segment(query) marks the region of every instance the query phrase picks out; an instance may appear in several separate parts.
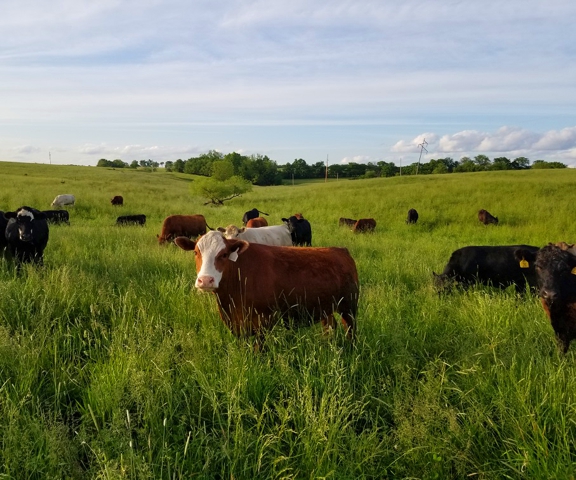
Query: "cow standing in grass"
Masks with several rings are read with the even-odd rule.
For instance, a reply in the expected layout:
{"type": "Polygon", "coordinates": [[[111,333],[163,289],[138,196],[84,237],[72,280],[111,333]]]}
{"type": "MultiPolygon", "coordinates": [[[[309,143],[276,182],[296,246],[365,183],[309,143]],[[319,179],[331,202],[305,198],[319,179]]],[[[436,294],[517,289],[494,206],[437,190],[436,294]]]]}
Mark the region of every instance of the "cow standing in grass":
{"type": "Polygon", "coordinates": [[[114,206],[123,206],[123,197],[119,195],[115,195],[111,200],[111,205],[114,206]]]}
{"type": "Polygon", "coordinates": [[[372,218],[361,219],[357,220],[352,229],[354,233],[359,233],[374,232],[376,225],[376,221],[372,218]]]}
{"type": "Polygon", "coordinates": [[[5,233],[9,251],[15,260],[18,270],[20,270],[22,263],[34,263],[39,265],[43,265],[43,254],[48,242],[49,236],[49,228],[45,215],[40,211],[27,206],[24,206],[13,212],[7,212],[3,215],[8,221],[5,233]]]}
{"type": "Polygon", "coordinates": [[[406,221],[407,224],[416,224],[418,220],[419,216],[417,211],[413,208],[408,211],[408,215],[406,221]]]}
{"type": "Polygon", "coordinates": [[[238,239],[253,243],[278,246],[292,246],[292,238],[287,226],[285,225],[276,225],[257,228],[239,228],[234,225],[230,225],[225,228],[221,227],[217,229],[226,239],[238,239]]]}
{"type": "Polygon", "coordinates": [[[493,224],[496,225],[498,224],[498,218],[494,216],[487,211],[483,209],[480,209],[478,213],[478,218],[481,223],[485,225],[493,224]]]}
{"type": "Polygon", "coordinates": [[[163,222],[161,233],[157,237],[160,244],[171,241],[178,236],[195,237],[205,234],[208,227],[204,216],[199,214],[195,215],[172,215],[165,218],[163,222]]]}
{"type": "Polygon", "coordinates": [[[312,235],[311,226],[307,219],[299,218],[294,215],[288,218],[282,218],[282,220],[287,226],[291,235],[292,243],[295,246],[312,246],[312,235]]]}
{"type": "Polygon", "coordinates": [[[251,219],[246,223],[246,228],[257,228],[264,227],[268,226],[268,223],[266,219],[262,217],[259,217],[251,219]]]}
{"type": "Polygon", "coordinates": [[[50,224],[59,224],[64,223],[70,226],[69,217],[69,212],[66,210],[46,210],[42,211],[46,217],[47,222],[50,224]]]}
{"type": "Polygon", "coordinates": [[[258,210],[257,208],[253,208],[252,210],[247,211],[244,213],[242,221],[243,221],[243,225],[246,226],[249,220],[259,217],[260,213],[264,214],[264,215],[268,216],[268,213],[263,212],[258,210]]]}

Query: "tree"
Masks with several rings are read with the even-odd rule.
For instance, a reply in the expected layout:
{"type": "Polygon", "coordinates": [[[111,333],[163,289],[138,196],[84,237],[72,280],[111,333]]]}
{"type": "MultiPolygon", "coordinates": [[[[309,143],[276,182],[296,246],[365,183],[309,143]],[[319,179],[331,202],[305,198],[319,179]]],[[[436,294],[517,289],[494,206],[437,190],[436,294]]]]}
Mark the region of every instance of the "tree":
{"type": "Polygon", "coordinates": [[[130,168],[135,169],[137,169],[139,165],[137,160],[133,160],[130,165],[130,168]]]}
{"type": "Polygon", "coordinates": [[[252,187],[250,182],[238,176],[233,176],[224,181],[218,180],[212,177],[195,179],[191,184],[191,193],[195,196],[201,196],[209,200],[203,204],[223,205],[224,202],[237,197],[246,192],[251,191],[252,187]]]}
{"type": "Polygon", "coordinates": [[[185,162],[181,159],[178,159],[174,162],[173,169],[176,172],[183,173],[184,171],[185,166],[185,162]]]}
{"type": "Polygon", "coordinates": [[[230,179],[234,174],[234,166],[230,160],[219,160],[212,163],[212,178],[219,181],[224,181],[230,179]]]}
{"type": "Polygon", "coordinates": [[[100,159],[97,164],[97,167],[112,167],[112,162],[106,159],[100,159]]]}
{"type": "Polygon", "coordinates": [[[170,161],[166,161],[165,164],[165,169],[167,172],[171,172],[173,170],[174,162],[170,161]]]}
{"type": "Polygon", "coordinates": [[[529,169],[530,167],[530,162],[528,158],[524,157],[518,157],[512,161],[511,164],[511,168],[519,170],[520,169],[529,169]]]}
{"type": "Polygon", "coordinates": [[[534,169],[550,169],[563,168],[567,168],[567,165],[564,164],[560,162],[549,162],[542,160],[537,160],[533,162],[532,167],[534,169]]]}
{"type": "Polygon", "coordinates": [[[491,167],[491,170],[508,170],[512,168],[511,163],[509,159],[505,157],[498,157],[494,159],[494,160],[491,167]]]}
{"type": "Polygon", "coordinates": [[[477,165],[478,169],[476,170],[488,170],[490,167],[491,163],[490,158],[485,155],[481,154],[476,156],[475,156],[473,162],[477,165]]]}

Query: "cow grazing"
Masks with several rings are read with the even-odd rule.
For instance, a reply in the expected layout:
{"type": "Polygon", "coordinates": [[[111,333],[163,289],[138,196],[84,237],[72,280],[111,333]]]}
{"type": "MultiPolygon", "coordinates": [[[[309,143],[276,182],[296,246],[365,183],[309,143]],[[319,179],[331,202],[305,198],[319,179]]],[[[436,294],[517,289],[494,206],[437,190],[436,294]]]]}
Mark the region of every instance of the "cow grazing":
{"type": "Polygon", "coordinates": [[[282,221],[287,225],[291,235],[292,241],[293,246],[312,246],[312,235],[311,226],[308,220],[302,218],[298,219],[296,216],[292,216],[288,218],[282,218],[282,221]]]}
{"type": "Polygon", "coordinates": [[[498,218],[493,216],[487,211],[483,209],[480,209],[478,213],[478,220],[485,225],[493,224],[497,225],[498,223],[498,218]]]}
{"type": "Polygon", "coordinates": [[[259,217],[260,213],[264,214],[264,215],[268,216],[269,214],[258,210],[258,209],[254,208],[253,209],[244,213],[242,221],[243,221],[243,225],[246,226],[249,220],[259,217]]]}
{"type": "Polygon", "coordinates": [[[194,250],[197,275],[195,286],[200,291],[214,293],[222,320],[236,336],[257,335],[257,340],[261,340],[262,334],[276,323],[282,321],[288,325],[302,326],[321,321],[325,328],[335,327],[335,312],[339,314],[349,339],[354,337],[359,290],[357,269],[353,259],[346,248],[305,248],[279,247],[256,244],[237,239],[226,239],[220,232],[211,231],[199,239],[197,243],[181,237],[174,241],[182,250],[194,250]]]}
{"type": "Polygon", "coordinates": [[[266,219],[262,217],[258,217],[256,218],[250,219],[246,224],[246,228],[258,228],[268,226],[268,223],[266,219]]]}
{"type": "Polygon", "coordinates": [[[146,215],[142,214],[138,214],[134,215],[126,215],[117,217],[116,221],[116,225],[120,226],[129,225],[139,225],[144,226],[146,222],[146,215]]]}
{"type": "Polygon", "coordinates": [[[453,252],[446,266],[440,275],[433,272],[436,287],[440,290],[450,287],[453,283],[459,283],[465,288],[474,284],[479,283],[501,288],[506,288],[510,285],[514,285],[518,293],[525,292],[526,282],[531,288],[535,288],[537,284],[534,261],[530,261],[526,255],[522,256],[524,252],[536,253],[540,248],[527,245],[514,245],[512,246],[469,246],[461,248],[453,252]]]}
{"type": "Polygon", "coordinates": [[[156,235],[160,244],[171,241],[178,236],[195,237],[205,234],[208,227],[204,216],[200,214],[195,215],[173,215],[169,216],[164,219],[160,235],[156,235]]]}
{"type": "Polygon", "coordinates": [[[50,224],[56,224],[54,225],[65,223],[70,225],[69,216],[69,212],[66,210],[45,210],[41,212],[46,216],[46,221],[50,224]]]}
{"type": "Polygon", "coordinates": [[[406,221],[407,224],[416,224],[418,220],[419,216],[417,211],[413,208],[408,211],[408,215],[406,221]]]}
{"type": "Polygon", "coordinates": [[[340,217],[339,222],[339,226],[347,226],[351,228],[353,228],[357,221],[358,220],[342,217],[340,217]]]}
{"type": "Polygon", "coordinates": [[[376,221],[372,218],[367,218],[365,219],[361,219],[357,220],[352,229],[354,233],[374,232],[376,225],[376,221]]]}
{"type": "Polygon", "coordinates": [[[51,205],[51,206],[56,207],[61,207],[67,205],[74,205],[75,203],[75,196],[71,194],[63,194],[61,195],[57,195],[53,201],[51,205]]]}
{"type": "Polygon", "coordinates": [[[262,227],[256,229],[244,228],[239,228],[233,225],[229,225],[225,229],[221,227],[217,229],[227,239],[238,239],[253,243],[278,246],[293,246],[292,239],[289,229],[286,225],[278,225],[262,227]]]}
{"type": "Polygon", "coordinates": [[[571,341],[576,338],[576,248],[563,242],[556,244],[550,244],[542,248],[536,253],[525,251],[518,252],[527,260],[535,262],[539,294],[543,308],[549,318],[557,339],[559,346],[564,353],[568,351],[571,341]]]}
{"type": "Polygon", "coordinates": [[[111,200],[111,205],[116,206],[122,206],[124,201],[122,196],[118,195],[115,195],[111,200]]]}
{"type": "Polygon", "coordinates": [[[43,264],[43,254],[48,242],[49,236],[49,227],[45,216],[42,212],[27,206],[23,206],[13,212],[8,212],[4,213],[4,217],[8,220],[5,233],[8,249],[15,260],[17,269],[20,270],[22,263],[28,263],[43,264]]]}

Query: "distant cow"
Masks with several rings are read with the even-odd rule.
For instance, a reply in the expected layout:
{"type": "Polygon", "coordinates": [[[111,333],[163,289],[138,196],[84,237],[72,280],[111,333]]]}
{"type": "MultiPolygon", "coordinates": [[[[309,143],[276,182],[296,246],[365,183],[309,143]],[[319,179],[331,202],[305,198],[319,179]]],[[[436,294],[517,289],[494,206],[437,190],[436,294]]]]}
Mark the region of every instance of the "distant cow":
{"type": "Polygon", "coordinates": [[[288,218],[282,218],[282,221],[287,225],[291,235],[292,241],[293,246],[311,246],[312,242],[312,235],[311,226],[307,219],[302,218],[298,219],[296,216],[292,216],[288,218]]]}
{"type": "Polygon", "coordinates": [[[417,211],[413,208],[408,211],[408,215],[406,221],[407,224],[416,224],[418,220],[419,216],[417,211]]]}
{"type": "Polygon", "coordinates": [[[63,194],[61,195],[57,195],[53,201],[51,205],[52,206],[59,207],[67,205],[74,205],[75,203],[75,196],[71,194],[63,194]]]}
{"type": "Polygon", "coordinates": [[[8,249],[15,260],[18,270],[20,270],[22,263],[28,263],[43,264],[43,254],[48,242],[49,236],[49,228],[45,215],[40,211],[24,205],[15,211],[4,213],[4,217],[8,220],[5,232],[5,237],[8,245],[8,249]]]}
{"type": "Polygon", "coordinates": [[[268,226],[268,223],[266,219],[262,217],[258,217],[256,218],[250,219],[246,224],[246,228],[258,228],[268,226]]]}
{"type": "Polygon", "coordinates": [[[239,228],[233,225],[230,225],[224,229],[220,227],[217,231],[221,232],[226,239],[238,239],[253,243],[278,246],[292,246],[292,238],[289,230],[286,225],[278,225],[261,227],[256,229],[244,228],[246,227],[239,228]]]}
{"type": "Polygon", "coordinates": [[[369,232],[373,232],[374,231],[376,226],[376,222],[375,219],[371,218],[368,218],[364,219],[359,219],[354,225],[352,229],[355,233],[369,232]]]}
{"type": "Polygon", "coordinates": [[[142,214],[138,214],[134,215],[126,215],[117,217],[116,221],[116,225],[122,226],[123,225],[139,225],[144,226],[146,222],[146,215],[142,214]]]}
{"type": "Polygon", "coordinates": [[[340,217],[339,222],[339,226],[347,226],[351,228],[356,224],[357,220],[343,217],[340,217]]]}
{"type": "Polygon", "coordinates": [[[123,204],[123,197],[119,195],[115,196],[111,199],[111,205],[116,206],[122,206],[123,204]]]}
{"type": "Polygon", "coordinates": [[[178,236],[195,237],[205,234],[207,230],[207,224],[204,216],[200,214],[196,215],[173,215],[169,216],[164,219],[160,235],[156,235],[160,244],[171,241],[178,236]]]}
{"type": "Polygon", "coordinates": [[[564,353],[568,351],[571,341],[576,338],[576,250],[574,246],[563,243],[551,244],[542,248],[536,253],[526,251],[518,252],[529,262],[535,261],[539,293],[543,308],[549,318],[559,345],[564,353]]]}
{"type": "Polygon", "coordinates": [[[197,275],[195,286],[199,291],[214,293],[222,320],[236,336],[257,335],[257,340],[278,321],[282,321],[287,325],[302,326],[321,321],[325,328],[335,327],[336,321],[334,313],[338,313],[349,337],[354,337],[359,292],[357,268],[353,259],[346,248],[299,248],[270,246],[251,243],[237,239],[226,239],[220,232],[211,231],[199,239],[197,243],[181,237],[174,241],[182,250],[194,250],[197,275]]]}
{"type": "Polygon", "coordinates": [[[65,210],[46,210],[42,211],[46,217],[46,219],[49,224],[58,224],[65,223],[70,225],[69,218],[69,212],[65,210]]]}
{"type": "Polygon", "coordinates": [[[448,287],[457,282],[465,288],[476,283],[491,285],[495,287],[504,288],[514,284],[517,292],[521,293],[525,291],[526,283],[533,289],[537,284],[534,261],[530,259],[540,248],[528,245],[514,245],[512,246],[469,246],[461,248],[453,252],[442,274],[438,275],[433,272],[436,287],[440,290],[448,287]]]}
{"type": "Polygon", "coordinates": [[[252,219],[255,218],[259,217],[260,213],[261,213],[268,216],[268,213],[263,212],[258,210],[256,207],[251,210],[244,213],[242,221],[243,221],[243,225],[247,225],[247,222],[252,219]]]}
{"type": "Polygon", "coordinates": [[[480,209],[478,213],[478,220],[485,225],[493,224],[497,225],[498,223],[498,218],[493,216],[487,211],[483,209],[480,209]]]}

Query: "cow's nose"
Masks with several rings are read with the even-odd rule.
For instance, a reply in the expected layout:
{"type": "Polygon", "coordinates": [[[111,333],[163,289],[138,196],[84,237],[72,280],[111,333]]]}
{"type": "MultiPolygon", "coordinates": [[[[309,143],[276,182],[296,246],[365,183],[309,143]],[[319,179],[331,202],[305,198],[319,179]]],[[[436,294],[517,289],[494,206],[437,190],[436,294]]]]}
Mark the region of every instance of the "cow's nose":
{"type": "Polygon", "coordinates": [[[556,292],[552,290],[542,289],[540,294],[543,299],[550,303],[554,303],[558,296],[557,292],[556,292]]]}
{"type": "Polygon", "coordinates": [[[199,276],[196,281],[196,287],[199,288],[214,288],[214,287],[215,280],[213,276],[204,275],[206,276],[199,276]]]}

